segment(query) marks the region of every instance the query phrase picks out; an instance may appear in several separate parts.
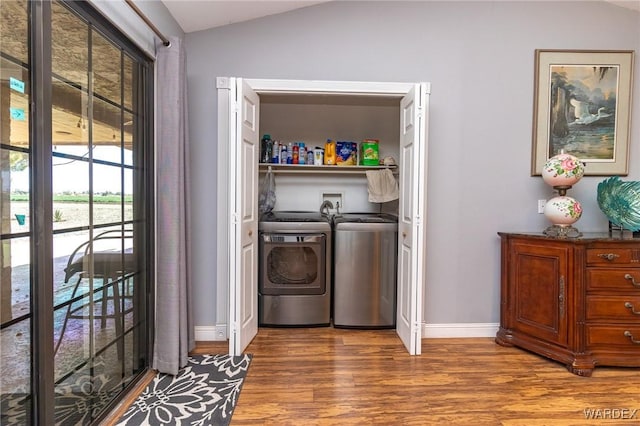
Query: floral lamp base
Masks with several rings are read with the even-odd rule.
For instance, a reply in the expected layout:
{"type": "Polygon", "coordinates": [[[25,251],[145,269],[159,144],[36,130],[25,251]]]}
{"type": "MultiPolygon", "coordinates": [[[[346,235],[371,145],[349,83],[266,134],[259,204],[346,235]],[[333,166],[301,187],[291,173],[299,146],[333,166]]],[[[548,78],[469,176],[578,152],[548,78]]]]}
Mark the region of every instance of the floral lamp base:
{"type": "Polygon", "coordinates": [[[543,231],[544,235],[560,238],[577,238],[582,236],[582,233],[576,228],[570,225],[552,225],[548,227],[543,231]]]}
{"type": "Polygon", "coordinates": [[[572,226],[581,216],[582,212],[582,208],[579,202],[571,197],[565,196],[558,196],[547,201],[543,213],[553,225],[544,230],[545,235],[563,238],[576,238],[582,236],[582,233],[572,226]]]}

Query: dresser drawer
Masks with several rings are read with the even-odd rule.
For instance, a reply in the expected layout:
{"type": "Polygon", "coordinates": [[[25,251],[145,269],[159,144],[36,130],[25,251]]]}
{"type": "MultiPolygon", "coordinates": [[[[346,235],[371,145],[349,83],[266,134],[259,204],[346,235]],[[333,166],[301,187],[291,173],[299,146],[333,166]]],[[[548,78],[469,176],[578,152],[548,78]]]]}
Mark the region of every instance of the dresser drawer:
{"type": "Polygon", "coordinates": [[[592,248],[588,248],[586,252],[587,265],[619,265],[636,266],[640,265],[640,246],[633,248],[608,247],[592,248]]]}
{"type": "Polygon", "coordinates": [[[625,321],[633,324],[635,321],[640,327],[640,293],[636,296],[587,296],[586,319],[590,320],[609,319],[607,320],[625,321]]]}
{"type": "Polygon", "coordinates": [[[628,292],[632,292],[636,289],[640,295],[640,269],[629,269],[587,268],[587,290],[599,290],[603,289],[610,290],[618,290],[628,292]]]}
{"type": "Polygon", "coordinates": [[[612,345],[618,347],[625,347],[625,349],[636,349],[640,354],[640,324],[628,325],[591,325],[587,324],[586,328],[587,334],[587,346],[603,346],[612,345]]]}

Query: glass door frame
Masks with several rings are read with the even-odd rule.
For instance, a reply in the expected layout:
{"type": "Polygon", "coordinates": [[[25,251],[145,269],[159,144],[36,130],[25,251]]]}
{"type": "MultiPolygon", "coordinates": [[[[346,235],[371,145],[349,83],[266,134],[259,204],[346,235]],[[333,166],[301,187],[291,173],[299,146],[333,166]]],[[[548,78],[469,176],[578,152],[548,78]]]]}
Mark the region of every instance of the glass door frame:
{"type": "Polygon", "coordinates": [[[52,109],[51,68],[52,64],[51,45],[51,4],[46,1],[29,2],[29,46],[31,91],[30,96],[30,183],[31,251],[31,310],[32,314],[31,327],[31,418],[33,424],[45,424],[55,418],[54,395],[53,318],[53,238],[52,193],[52,109]]]}
{"type": "MultiPolygon", "coordinates": [[[[29,101],[30,165],[30,200],[29,213],[31,220],[30,237],[31,274],[30,279],[31,303],[31,407],[30,418],[32,424],[53,424],[55,420],[54,336],[53,251],[52,122],[52,8],[50,0],[30,0],[28,5],[30,97],[29,101]]],[[[134,193],[139,197],[143,221],[137,221],[135,216],[133,225],[141,227],[146,243],[140,254],[140,262],[146,282],[144,300],[147,326],[145,339],[147,364],[140,373],[126,385],[120,396],[136,385],[150,366],[153,346],[154,290],[154,231],[155,227],[154,196],[153,110],[154,76],[152,59],[146,56],[129,40],[112,27],[108,21],[88,3],[60,0],[73,11],[89,21],[91,26],[101,33],[106,34],[136,60],[137,73],[144,82],[137,85],[139,104],[140,125],[136,127],[135,139],[139,141],[135,154],[142,158],[143,171],[139,180],[134,180],[134,193]]],[[[119,398],[109,403],[95,422],[106,416],[119,402],[119,398]]]]}

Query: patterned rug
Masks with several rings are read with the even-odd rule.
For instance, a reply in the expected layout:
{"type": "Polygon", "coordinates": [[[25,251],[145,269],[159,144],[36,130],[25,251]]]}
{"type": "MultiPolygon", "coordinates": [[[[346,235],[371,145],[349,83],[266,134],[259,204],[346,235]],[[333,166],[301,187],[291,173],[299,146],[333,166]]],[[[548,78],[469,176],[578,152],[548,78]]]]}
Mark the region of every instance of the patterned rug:
{"type": "Polygon", "coordinates": [[[252,355],[246,354],[241,356],[231,357],[227,355],[198,355],[190,357],[188,365],[179,371],[178,375],[158,374],[154,379],[132,404],[118,421],[117,426],[162,425],[181,425],[216,426],[229,425],[235,407],[251,360],[252,355]]]}
{"type": "MultiPolygon", "coordinates": [[[[54,395],[55,417],[55,425],[65,426],[70,425],[85,425],[96,419],[110,402],[123,390],[131,376],[123,380],[122,370],[112,362],[105,361],[104,357],[96,357],[93,361],[88,363],[74,373],[55,385],[54,395]]],[[[27,386],[14,387],[13,392],[0,395],[0,425],[4,426],[15,425],[20,426],[32,424],[30,413],[32,402],[32,397],[27,386]]],[[[1,376],[0,381],[4,380],[4,376],[1,376]]]]}

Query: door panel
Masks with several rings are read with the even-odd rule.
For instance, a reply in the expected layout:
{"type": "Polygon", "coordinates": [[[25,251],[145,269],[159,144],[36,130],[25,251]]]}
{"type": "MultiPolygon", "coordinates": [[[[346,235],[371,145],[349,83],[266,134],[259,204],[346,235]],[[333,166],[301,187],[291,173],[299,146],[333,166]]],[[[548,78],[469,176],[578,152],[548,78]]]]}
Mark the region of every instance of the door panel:
{"type": "Polygon", "coordinates": [[[28,53],[29,39],[27,26],[29,5],[26,0],[0,2],[0,74],[2,78],[0,86],[0,131],[2,146],[0,150],[0,222],[2,254],[0,258],[0,360],[2,403],[0,407],[0,423],[4,425],[9,406],[14,416],[26,424],[31,424],[32,388],[32,349],[37,336],[30,333],[35,324],[33,309],[34,295],[32,289],[32,278],[36,270],[30,250],[35,240],[32,228],[34,221],[30,214],[34,209],[28,172],[32,157],[31,135],[28,130],[32,122],[29,105],[32,98],[30,85],[32,66],[28,53]]]}
{"type": "Polygon", "coordinates": [[[513,329],[565,346],[567,342],[567,323],[564,302],[570,289],[568,262],[570,252],[567,247],[553,247],[514,243],[511,261],[514,266],[511,278],[515,284],[514,294],[519,296],[513,299],[511,308],[515,314],[514,318],[513,329]]]}
{"type": "Polygon", "coordinates": [[[398,304],[396,324],[397,322],[397,331],[403,342],[410,341],[411,313],[411,294],[406,283],[410,282],[411,277],[410,262],[410,248],[403,244],[400,248],[398,278],[398,304]]]}
{"type": "Polygon", "coordinates": [[[2,389],[1,424],[91,424],[121,397],[126,386],[148,368],[149,319],[147,302],[153,299],[150,291],[152,208],[152,153],[150,149],[151,62],[104,19],[98,16],[87,2],[40,1],[0,1],[0,75],[0,109],[2,192],[0,199],[3,246],[0,315],[0,362],[2,389]],[[125,127],[122,117],[138,121],[134,131],[125,127]],[[136,195],[135,210],[130,202],[126,224],[122,211],[136,195]],[[130,88],[127,107],[123,102],[123,88],[130,88]],[[131,55],[127,66],[121,63],[126,52],[131,55]],[[137,141],[137,151],[131,152],[133,141],[137,141]],[[132,159],[124,167],[122,158],[132,159]],[[129,178],[125,187],[123,175],[129,178]]]}
{"type": "Polygon", "coordinates": [[[399,185],[401,197],[399,216],[399,257],[398,296],[397,333],[411,354],[415,353],[415,341],[412,329],[414,322],[415,312],[413,312],[411,299],[413,275],[412,264],[413,199],[412,178],[414,174],[413,162],[414,150],[414,109],[415,103],[413,97],[408,95],[401,104],[401,114],[400,179],[399,185]]]}
{"type": "Polygon", "coordinates": [[[230,147],[230,175],[236,177],[230,180],[230,188],[232,212],[230,217],[238,219],[233,225],[230,252],[231,277],[230,294],[231,307],[230,312],[231,331],[230,336],[230,354],[237,355],[242,353],[257,333],[258,316],[257,297],[257,285],[258,255],[257,251],[258,221],[257,197],[258,181],[259,97],[243,79],[232,80],[231,84],[235,86],[234,106],[229,111],[238,111],[232,115],[230,129],[235,128],[230,147]]]}
{"type": "Polygon", "coordinates": [[[423,118],[423,107],[421,102],[426,101],[426,88],[418,83],[402,100],[400,116],[400,188],[401,198],[399,215],[398,252],[399,250],[397,332],[410,354],[417,355],[421,353],[421,339],[420,326],[421,322],[424,251],[424,227],[423,223],[426,189],[426,157],[425,122],[423,118]]]}

